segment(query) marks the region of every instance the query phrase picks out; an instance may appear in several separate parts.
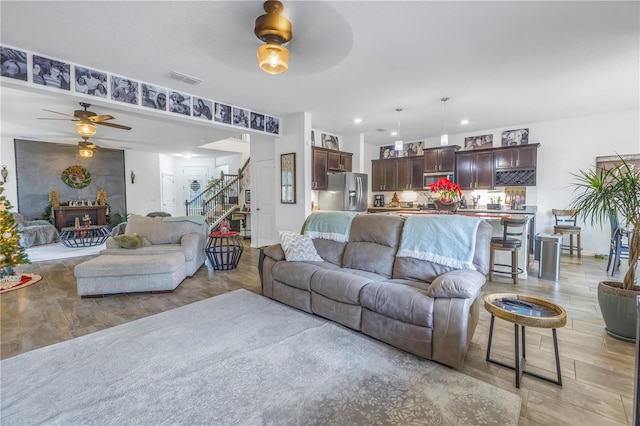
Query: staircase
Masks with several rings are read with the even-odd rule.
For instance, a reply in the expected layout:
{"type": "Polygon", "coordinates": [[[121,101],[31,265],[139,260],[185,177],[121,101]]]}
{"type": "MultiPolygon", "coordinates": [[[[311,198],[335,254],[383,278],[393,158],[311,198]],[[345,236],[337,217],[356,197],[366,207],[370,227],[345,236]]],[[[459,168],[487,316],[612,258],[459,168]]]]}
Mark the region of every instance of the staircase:
{"type": "Polygon", "coordinates": [[[239,195],[241,190],[248,186],[249,164],[251,159],[248,159],[237,174],[227,174],[221,173],[221,176],[212,181],[202,192],[191,200],[185,201],[186,213],[187,216],[206,216],[210,225],[210,231],[217,229],[220,223],[227,218],[235,211],[240,210],[239,199],[239,195]]]}

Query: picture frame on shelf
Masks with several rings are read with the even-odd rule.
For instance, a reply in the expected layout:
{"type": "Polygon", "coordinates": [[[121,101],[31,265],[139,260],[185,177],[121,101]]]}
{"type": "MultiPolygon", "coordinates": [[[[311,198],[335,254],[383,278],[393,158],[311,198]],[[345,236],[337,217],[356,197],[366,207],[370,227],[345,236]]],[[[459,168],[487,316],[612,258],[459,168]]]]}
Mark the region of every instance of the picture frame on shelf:
{"type": "Polygon", "coordinates": [[[528,128],[524,129],[520,129],[506,130],[502,132],[501,146],[512,146],[519,145],[528,144],[529,133],[529,129],[528,128]]]}
{"type": "Polygon", "coordinates": [[[475,136],[465,137],[465,143],[464,150],[488,149],[493,147],[493,134],[487,134],[475,136]]]}
{"type": "Polygon", "coordinates": [[[384,146],[380,146],[380,159],[384,159],[395,158],[399,156],[398,154],[399,152],[395,150],[395,146],[393,145],[388,145],[384,146]]]}

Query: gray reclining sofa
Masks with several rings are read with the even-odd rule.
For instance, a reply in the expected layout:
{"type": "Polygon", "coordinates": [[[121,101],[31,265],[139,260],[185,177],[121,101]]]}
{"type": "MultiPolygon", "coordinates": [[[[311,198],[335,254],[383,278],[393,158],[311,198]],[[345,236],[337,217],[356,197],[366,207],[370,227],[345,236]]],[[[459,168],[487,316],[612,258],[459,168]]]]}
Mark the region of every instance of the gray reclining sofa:
{"type": "Polygon", "coordinates": [[[481,289],[489,268],[489,244],[492,228],[485,220],[454,215],[425,215],[406,218],[401,216],[382,214],[361,214],[353,216],[341,242],[334,240],[335,232],[328,223],[334,215],[350,213],[332,212],[326,214],[314,213],[308,217],[302,233],[313,237],[313,245],[323,261],[287,261],[282,245],[276,244],[261,249],[259,268],[264,295],[301,310],[321,316],[412,353],[457,368],[461,368],[478,319],[481,289]],[[464,251],[467,261],[447,258],[464,251]],[[435,244],[428,248],[420,248],[424,243],[435,244]],[[436,250],[442,248],[442,254],[428,252],[436,250]]]}

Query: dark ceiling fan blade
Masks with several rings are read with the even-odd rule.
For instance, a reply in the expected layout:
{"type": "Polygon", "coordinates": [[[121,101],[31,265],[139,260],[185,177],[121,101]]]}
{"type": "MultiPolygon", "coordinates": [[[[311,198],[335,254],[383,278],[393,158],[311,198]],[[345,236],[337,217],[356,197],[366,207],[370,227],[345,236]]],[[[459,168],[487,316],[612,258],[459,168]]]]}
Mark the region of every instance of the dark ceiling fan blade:
{"type": "Polygon", "coordinates": [[[114,119],[114,117],[109,115],[95,115],[97,116],[93,116],[89,117],[89,120],[95,123],[96,122],[101,122],[114,119]]]}
{"type": "Polygon", "coordinates": [[[63,115],[74,118],[76,117],[68,114],[55,111],[51,110],[43,109],[45,111],[57,114],[63,115]]]}
{"type": "Polygon", "coordinates": [[[115,128],[126,130],[131,130],[131,127],[117,124],[113,123],[105,122],[96,122],[96,124],[102,125],[115,128]]]}

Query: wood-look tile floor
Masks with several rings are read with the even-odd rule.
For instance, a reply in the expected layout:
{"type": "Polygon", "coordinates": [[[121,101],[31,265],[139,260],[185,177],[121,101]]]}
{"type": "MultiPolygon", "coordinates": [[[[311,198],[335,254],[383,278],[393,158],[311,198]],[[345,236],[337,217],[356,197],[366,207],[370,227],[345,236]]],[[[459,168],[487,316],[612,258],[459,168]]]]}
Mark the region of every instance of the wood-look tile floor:
{"type": "MultiPolygon", "coordinates": [[[[536,279],[536,262],[530,265],[528,278],[520,280],[517,286],[496,275],[483,289],[483,293],[514,292],[541,297],[562,305],[568,312],[567,326],[558,331],[563,384],[562,388],[527,375],[523,377],[520,389],[515,388],[514,371],[485,362],[490,316],[482,306],[480,317],[462,372],[520,395],[523,399],[519,425],[587,425],[632,424],[632,416],[635,346],[612,338],[605,333],[596,298],[596,289],[599,281],[607,278],[606,261],[584,257],[580,260],[563,254],[561,262],[561,280],[557,283],[536,279]]],[[[128,294],[95,299],[82,299],[77,296],[73,267],[91,257],[47,261],[21,266],[19,272],[40,273],[44,277],[40,283],[0,295],[0,358],[4,359],[15,355],[178,307],[240,288],[261,294],[257,265],[259,251],[246,246],[238,268],[230,271],[212,271],[203,266],[193,277],[185,280],[175,292],[166,294],[128,294]]],[[[527,332],[527,369],[552,377],[556,373],[551,330],[528,327],[527,332]]],[[[496,318],[491,357],[514,363],[513,325],[496,318]]]]}

